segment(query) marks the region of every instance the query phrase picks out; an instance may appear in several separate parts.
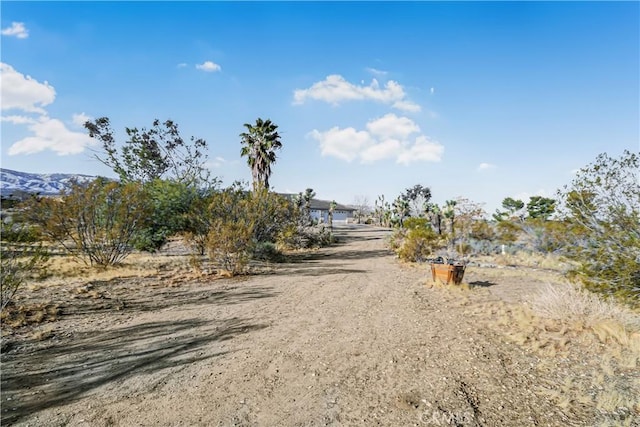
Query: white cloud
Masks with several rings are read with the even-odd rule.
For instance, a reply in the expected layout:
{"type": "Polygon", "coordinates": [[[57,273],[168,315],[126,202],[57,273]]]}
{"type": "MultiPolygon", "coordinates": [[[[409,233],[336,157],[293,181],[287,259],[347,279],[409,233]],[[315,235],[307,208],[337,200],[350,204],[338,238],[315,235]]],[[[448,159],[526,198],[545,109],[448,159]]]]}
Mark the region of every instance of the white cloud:
{"type": "Polygon", "coordinates": [[[53,151],[59,155],[77,154],[83,152],[86,147],[94,144],[94,141],[86,133],[70,131],[62,121],[43,115],[38,119],[29,124],[28,128],[34,135],[22,139],[14,143],[8,150],[8,155],[27,154],[32,154],[47,150],[53,151]]]}
{"type": "Polygon", "coordinates": [[[79,127],[83,128],[85,123],[86,122],[94,119],[93,118],[93,117],[87,115],[83,112],[84,113],[77,114],[73,114],[72,119],[73,124],[79,127]]]}
{"type": "Polygon", "coordinates": [[[413,121],[405,117],[398,117],[393,114],[388,114],[380,118],[370,121],[366,126],[366,130],[358,130],[352,127],[342,129],[335,127],[323,132],[314,130],[307,135],[319,142],[322,155],[335,157],[349,162],[358,159],[364,164],[386,159],[395,159],[397,163],[407,164],[417,161],[429,161],[436,162],[441,160],[445,148],[440,144],[419,133],[420,129],[413,121]],[[413,137],[414,133],[419,135],[413,137]]]}
{"type": "Polygon", "coordinates": [[[430,140],[427,136],[421,135],[416,138],[415,143],[408,147],[398,155],[397,162],[407,165],[413,162],[423,161],[436,162],[440,161],[444,152],[444,146],[437,142],[430,140]]]}
{"type": "Polygon", "coordinates": [[[435,92],[435,89],[436,88],[432,87],[430,89],[430,93],[432,96],[435,92]]]}
{"type": "Polygon", "coordinates": [[[376,79],[372,80],[371,84],[367,86],[363,84],[359,85],[350,83],[340,75],[329,75],[324,80],[315,83],[310,87],[306,89],[296,89],[294,92],[294,105],[299,105],[304,103],[307,99],[324,101],[333,105],[338,105],[342,102],[346,101],[363,100],[370,100],[387,104],[391,104],[395,108],[405,111],[420,111],[420,106],[406,99],[406,94],[403,87],[398,83],[391,80],[386,82],[382,88],[376,79]]]}
{"type": "Polygon", "coordinates": [[[366,70],[366,71],[374,75],[382,77],[383,76],[385,76],[389,73],[386,71],[380,70],[370,67],[368,67],[364,69],[366,70]]]}
{"type": "Polygon", "coordinates": [[[369,122],[366,126],[367,130],[374,136],[381,139],[396,138],[403,140],[407,138],[410,134],[420,132],[420,128],[410,119],[406,117],[399,117],[392,113],[389,113],[382,117],[369,122]]]}
{"type": "Polygon", "coordinates": [[[219,168],[223,166],[223,165],[228,162],[223,157],[217,156],[211,161],[207,162],[206,166],[210,168],[219,168]]]}
{"type": "Polygon", "coordinates": [[[184,68],[188,66],[188,64],[183,62],[184,63],[181,63],[177,64],[177,68],[184,68]]]}
{"type": "Polygon", "coordinates": [[[400,110],[410,112],[419,112],[421,111],[421,107],[417,104],[411,101],[401,100],[403,101],[398,101],[393,104],[392,106],[397,109],[400,110]]]}
{"type": "Polygon", "coordinates": [[[358,131],[352,127],[341,129],[335,126],[329,130],[324,132],[313,130],[309,135],[320,143],[321,152],[323,156],[332,156],[350,162],[359,156],[359,153],[371,146],[375,143],[367,131],[358,131]]]}
{"type": "Polygon", "coordinates": [[[28,31],[25,26],[23,22],[12,22],[11,26],[1,30],[1,34],[5,36],[13,36],[20,39],[24,39],[28,37],[28,31]]]}
{"type": "Polygon", "coordinates": [[[221,70],[221,66],[211,61],[205,61],[204,63],[200,64],[196,64],[195,68],[206,72],[214,72],[219,71],[221,70]]]}
{"type": "Polygon", "coordinates": [[[363,163],[372,163],[377,161],[395,157],[398,152],[402,152],[403,147],[401,141],[394,139],[388,139],[370,146],[361,152],[360,156],[363,163]]]}
{"type": "Polygon", "coordinates": [[[484,171],[497,168],[496,167],[496,165],[488,163],[483,162],[478,166],[477,170],[481,172],[484,171]]]}
{"type": "MultiPolygon", "coordinates": [[[[29,154],[37,153],[46,150],[50,150],[60,155],[78,154],[84,151],[86,147],[96,143],[86,133],[69,130],[63,121],[49,117],[46,111],[43,107],[54,102],[56,95],[55,89],[46,82],[41,83],[29,76],[25,76],[6,63],[0,63],[1,71],[1,80],[2,110],[18,110],[28,115],[22,114],[2,116],[0,120],[15,125],[25,125],[32,134],[12,144],[8,150],[8,155],[29,154]]],[[[69,122],[77,127],[92,118],[84,113],[74,114],[69,122]]]]}
{"type": "Polygon", "coordinates": [[[4,116],[0,117],[0,121],[8,122],[17,125],[36,123],[35,119],[32,118],[27,116],[15,115],[11,115],[9,116],[4,116]]]}
{"type": "Polygon", "coordinates": [[[45,113],[42,107],[51,104],[55,99],[56,93],[54,88],[46,82],[41,83],[29,76],[25,76],[6,63],[0,63],[1,96],[2,98],[2,110],[18,109],[26,112],[45,113]]]}

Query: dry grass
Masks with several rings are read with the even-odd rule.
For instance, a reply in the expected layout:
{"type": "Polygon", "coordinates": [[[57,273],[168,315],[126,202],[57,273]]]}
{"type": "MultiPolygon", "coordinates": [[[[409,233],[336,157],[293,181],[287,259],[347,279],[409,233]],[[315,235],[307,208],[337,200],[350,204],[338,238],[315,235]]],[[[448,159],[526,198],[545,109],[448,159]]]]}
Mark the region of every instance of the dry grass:
{"type": "Polygon", "coordinates": [[[477,262],[494,264],[500,266],[509,266],[533,268],[543,269],[566,272],[570,264],[563,260],[559,256],[552,254],[531,253],[523,251],[519,251],[514,254],[483,256],[477,257],[477,262]]]}
{"type": "Polygon", "coordinates": [[[593,425],[633,425],[640,415],[640,315],[623,307],[566,283],[548,285],[528,304],[506,304],[502,302],[490,301],[475,306],[475,314],[516,344],[539,356],[539,370],[546,372],[557,372],[556,381],[541,385],[536,392],[552,401],[567,414],[593,413],[596,418],[593,425]]]}
{"type": "MultiPolygon", "coordinates": [[[[453,299],[458,293],[469,295],[473,302],[465,311],[476,318],[479,324],[485,325],[528,352],[538,360],[537,368],[549,380],[534,391],[555,404],[569,418],[594,417],[593,425],[606,426],[637,425],[640,415],[640,313],[636,312],[563,281],[549,280],[536,295],[531,296],[526,303],[510,303],[496,299],[491,293],[484,295],[478,291],[490,291],[485,289],[472,289],[468,292],[465,287],[451,287],[450,294],[453,299]]],[[[506,269],[491,269],[491,281],[518,283],[518,275],[533,274],[536,280],[546,280],[546,274],[559,276],[557,272],[547,271],[526,272],[522,268],[506,269]]],[[[435,288],[446,287],[429,281],[429,285],[435,288]]]]}
{"type": "Polygon", "coordinates": [[[531,308],[538,316],[549,319],[560,320],[566,322],[583,324],[594,331],[602,340],[611,337],[624,344],[628,344],[632,334],[640,331],[640,316],[625,308],[613,302],[605,300],[597,295],[576,287],[570,284],[566,283],[557,285],[547,285],[532,302],[531,308]]]}
{"type": "MultiPolygon", "coordinates": [[[[9,326],[11,328],[17,328],[25,326],[39,325],[45,322],[54,322],[57,318],[61,308],[56,304],[44,303],[34,304],[12,305],[6,307],[0,314],[0,321],[3,326],[9,326]]],[[[8,331],[3,327],[3,333],[8,331]]]]}
{"type": "Polygon", "coordinates": [[[173,270],[189,270],[194,268],[190,263],[189,256],[170,256],[163,254],[135,253],[126,258],[124,262],[118,265],[104,268],[94,267],[88,266],[74,258],[69,256],[60,256],[52,257],[47,268],[47,276],[57,278],[81,277],[86,280],[110,280],[115,278],[130,277],[146,277],[154,275],[164,271],[173,270]]]}
{"type": "Polygon", "coordinates": [[[53,337],[55,334],[54,329],[51,327],[43,327],[45,328],[41,328],[33,330],[30,335],[30,339],[34,341],[43,341],[53,337]]]}

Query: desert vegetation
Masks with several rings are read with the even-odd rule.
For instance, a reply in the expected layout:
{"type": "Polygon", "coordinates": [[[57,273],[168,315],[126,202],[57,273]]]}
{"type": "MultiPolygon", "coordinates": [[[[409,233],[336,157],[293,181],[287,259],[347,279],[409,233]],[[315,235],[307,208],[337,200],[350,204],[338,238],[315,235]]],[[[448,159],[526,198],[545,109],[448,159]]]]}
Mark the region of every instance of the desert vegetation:
{"type": "MultiPolygon", "coordinates": [[[[225,355],[220,343],[251,333],[242,345],[269,360],[247,354],[239,369],[263,380],[268,397],[288,383],[297,396],[306,393],[318,400],[313,387],[327,377],[333,390],[344,389],[382,405],[393,400],[393,411],[344,414],[354,424],[403,424],[419,415],[482,425],[523,424],[523,412],[549,425],[596,419],[602,425],[631,425],[640,415],[636,397],[640,386],[640,324],[637,313],[640,302],[640,199],[638,154],[627,152],[617,159],[604,154],[576,174],[574,180],[552,198],[535,196],[526,201],[505,197],[499,210],[489,216],[481,203],[450,195],[441,206],[433,202],[431,188],[421,183],[407,189],[391,201],[381,194],[371,208],[365,196],[356,197],[355,215],[359,224],[352,231],[333,227],[334,200],[329,205],[329,227],[314,224],[310,215],[313,188],[288,197],[273,192],[268,184],[282,143],[276,124],[259,118],[240,135],[240,153],[251,171],[252,183],[236,182],[226,187],[205,171],[207,142],[196,138],[183,139],[175,122],[155,120],[149,129],[126,128],[127,140],[118,145],[107,117],[85,123],[89,134],[103,145],[97,158],[113,169],[119,180],[102,178],[73,185],[57,197],[33,197],[2,212],[2,336],[13,335],[35,349],[40,341],[59,339],[67,346],[79,339],[79,354],[97,366],[112,364],[103,354],[139,355],[132,367],[111,366],[115,375],[99,373],[106,384],[148,364],[159,371],[185,363],[171,357],[191,357],[191,349],[225,355]],[[121,349],[110,344],[103,349],[85,337],[60,338],[63,331],[109,323],[108,316],[166,316],[166,310],[183,319],[161,323],[178,346],[166,346],[163,333],[136,337],[136,328],[123,334],[111,327],[98,341],[110,343],[126,338],[121,349]],[[421,267],[438,257],[478,267],[456,288],[433,284],[421,267]],[[388,371],[412,389],[374,387],[388,371]],[[438,396],[415,380],[426,377],[431,385],[446,380],[438,396]],[[208,338],[196,344],[183,333],[192,328],[208,338]],[[262,323],[244,323],[246,306],[262,323]],[[273,335],[251,334],[275,324],[273,335]],[[348,330],[349,344],[333,339],[348,330]],[[103,314],[82,324],[77,320],[94,313],[103,314]],[[206,322],[216,323],[215,332],[201,330],[206,322]],[[471,375],[468,360],[483,368],[471,375]],[[331,247],[340,232],[346,244],[331,247]],[[327,353],[322,355],[308,343],[315,342],[327,353]],[[313,332],[300,333],[297,321],[313,332]],[[283,343],[294,354],[282,355],[283,343]],[[152,350],[137,351],[141,342],[152,350]],[[353,336],[361,347],[351,349],[353,336]]],[[[3,375],[3,384],[17,394],[20,374],[42,391],[48,386],[9,359],[12,375],[3,375]]],[[[13,422],[32,413],[40,404],[24,394],[15,414],[3,414],[3,421],[13,422]]],[[[73,383],[61,373],[60,400],[46,400],[48,406],[73,402],[77,393],[63,384],[73,383]]],[[[341,420],[333,411],[341,398],[358,408],[357,400],[333,393],[324,419],[341,420]]],[[[226,381],[237,384],[236,369],[218,373],[226,381]]],[[[65,366],[75,355],[54,356],[51,363],[65,366]]],[[[265,398],[239,386],[255,402],[265,398]]],[[[277,424],[282,419],[266,417],[264,425],[277,424]]],[[[227,399],[217,404],[234,414],[227,399]]],[[[3,353],[11,350],[11,342],[3,341],[3,353]]]]}
{"type": "Polygon", "coordinates": [[[161,250],[170,240],[180,240],[193,250],[191,264],[197,267],[207,262],[220,274],[233,275],[246,273],[251,259],[281,260],[282,251],[324,246],[331,242],[330,230],[315,226],[309,219],[309,202],[316,193],[310,188],[291,200],[275,193],[269,189],[269,181],[276,158],[276,151],[282,147],[277,125],[268,120],[257,119],[255,124],[244,124],[247,131],[240,134],[241,156],[245,157],[253,177],[252,187],[239,181],[223,189],[219,180],[208,173],[206,167],[208,145],[205,140],[194,137],[183,139],[176,122],[154,120],[150,128],[125,128],[127,139],[120,144],[116,139],[108,117],[104,117],[84,123],[89,135],[101,144],[101,149],[95,157],[114,171],[119,180],[99,178],[91,182],[74,184],[57,197],[32,197],[3,214],[2,245],[2,308],[9,306],[25,280],[43,267],[48,249],[58,256],[70,256],[90,267],[101,269],[118,266],[135,251],[154,253],[161,250]]]}
{"type": "Polygon", "coordinates": [[[377,199],[374,217],[378,225],[393,226],[397,229],[391,239],[391,246],[402,260],[420,262],[439,256],[468,261],[484,255],[514,255],[521,253],[536,256],[552,256],[564,264],[566,276],[580,285],[606,298],[610,297],[634,307],[640,305],[640,195],[638,154],[626,151],[617,159],[602,153],[594,162],[577,172],[573,181],[557,192],[557,199],[533,195],[528,202],[507,197],[503,200],[502,205],[489,219],[482,204],[462,198],[447,200],[443,207],[430,203],[431,191],[420,184],[408,189],[389,204],[382,195],[377,199]]]}

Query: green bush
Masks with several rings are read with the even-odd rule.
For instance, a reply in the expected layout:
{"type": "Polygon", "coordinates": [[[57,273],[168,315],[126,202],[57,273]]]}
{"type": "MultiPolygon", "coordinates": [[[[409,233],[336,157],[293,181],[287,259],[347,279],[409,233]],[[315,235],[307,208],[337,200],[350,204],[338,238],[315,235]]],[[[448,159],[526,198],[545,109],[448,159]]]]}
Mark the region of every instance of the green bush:
{"type": "Polygon", "coordinates": [[[251,192],[246,194],[247,202],[247,210],[246,215],[251,218],[254,225],[254,240],[257,242],[276,242],[280,232],[288,226],[299,223],[300,212],[291,201],[276,193],[270,192],[263,188],[251,192]]]}
{"type": "Polygon", "coordinates": [[[403,223],[403,227],[408,230],[415,229],[431,230],[431,224],[429,219],[427,218],[410,217],[405,219],[403,223]]]}
{"type": "Polygon", "coordinates": [[[411,262],[423,262],[430,258],[434,252],[444,246],[443,239],[435,232],[429,228],[423,227],[413,228],[408,230],[396,252],[400,259],[411,262]]]}
{"type": "Polygon", "coordinates": [[[253,225],[242,218],[232,221],[222,218],[213,221],[209,234],[207,242],[207,253],[211,261],[213,261],[220,271],[232,275],[240,274],[245,272],[251,257],[254,248],[253,233],[253,225]]]}
{"type": "Polygon", "coordinates": [[[261,242],[257,243],[253,249],[252,258],[259,260],[273,262],[282,262],[284,259],[282,252],[277,248],[275,243],[271,242],[261,242]]]}
{"type": "Polygon", "coordinates": [[[150,212],[144,226],[139,227],[136,231],[132,241],[135,248],[142,251],[153,252],[157,251],[167,242],[170,237],[186,230],[187,226],[187,214],[195,202],[198,195],[197,190],[194,186],[175,181],[157,179],[144,185],[144,190],[149,201],[150,212]]]}
{"type": "Polygon", "coordinates": [[[73,184],[70,190],[64,192],[60,198],[39,198],[28,201],[24,209],[25,220],[37,226],[45,238],[59,244],[71,254],[91,265],[106,266],[119,263],[132,252],[136,232],[143,229],[149,216],[149,204],[145,193],[140,185],[135,183],[123,184],[102,179],[98,179],[88,184],[73,184]]]}
{"type": "Polygon", "coordinates": [[[43,236],[37,227],[32,225],[23,223],[10,218],[6,220],[0,221],[0,232],[1,240],[5,242],[18,243],[35,243],[43,240],[43,236]]]}
{"type": "Polygon", "coordinates": [[[41,244],[34,246],[14,244],[3,241],[0,247],[0,311],[2,310],[13,301],[15,295],[25,280],[32,274],[42,269],[45,265],[48,259],[48,254],[45,248],[41,244]]]}
{"type": "Polygon", "coordinates": [[[330,231],[322,225],[318,226],[303,226],[290,224],[279,232],[277,239],[277,246],[284,249],[307,249],[324,247],[333,243],[334,239],[330,231]]]}
{"type": "Polygon", "coordinates": [[[569,187],[559,193],[565,207],[562,212],[566,226],[566,232],[564,236],[563,254],[569,259],[579,264],[573,272],[573,276],[581,281],[587,289],[626,301],[633,305],[640,306],[640,188],[638,181],[640,172],[640,154],[626,151],[620,158],[612,158],[605,154],[599,155],[594,163],[580,170],[569,187]]]}
{"type": "Polygon", "coordinates": [[[200,214],[206,218],[208,225],[206,229],[206,252],[210,260],[221,270],[233,275],[243,273],[248,265],[255,244],[254,237],[254,230],[255,224],[250,214],[250,203],[247,193],[237,186],[233,186],[226,189],[212,193],[207,199],[210,203],[206,210],[200,214]]]}

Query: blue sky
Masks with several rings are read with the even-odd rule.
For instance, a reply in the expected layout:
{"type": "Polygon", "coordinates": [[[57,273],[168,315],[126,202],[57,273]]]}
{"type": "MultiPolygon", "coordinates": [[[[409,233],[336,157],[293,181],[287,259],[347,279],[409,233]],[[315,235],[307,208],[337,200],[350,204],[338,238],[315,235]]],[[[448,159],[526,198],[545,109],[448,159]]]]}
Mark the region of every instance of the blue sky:
{"type": "Polygon", "coordinates": [[[570,182],[575,170],[593,161],[600,152],[618,156],[625,149],[640,150],[640,2],[525,2],[296,3],[292,2],[229,3],[217,2],[1,2],[2,121],[2,167],[28,172],[46,173],[59,172],[114,176],[109,169],[92,158],[93,144],[79,124],[88,117],[109,117],[122,142],[124,127],[149,127],[155,118],[177,121],[183,135],[207,139],[211,172],[228,184],[238,179],[250,181],[250,171],[240,154],[242,125],[261,117],[279,125],[283,145],[270,181],[276,192],[296,192],[312,187],[319,197],[348,204],[365,195],[371,204],[383,193],[388,201],[415,184],[431,187],[435,203],[462,196],[484,204],[491,213],[505,197],[553,196],[558,188],[570,182]]]}

